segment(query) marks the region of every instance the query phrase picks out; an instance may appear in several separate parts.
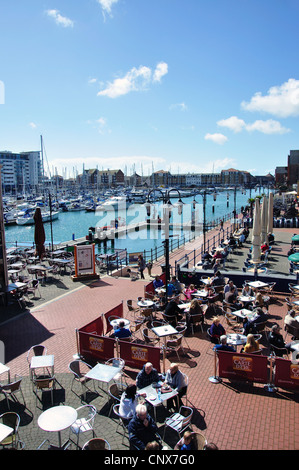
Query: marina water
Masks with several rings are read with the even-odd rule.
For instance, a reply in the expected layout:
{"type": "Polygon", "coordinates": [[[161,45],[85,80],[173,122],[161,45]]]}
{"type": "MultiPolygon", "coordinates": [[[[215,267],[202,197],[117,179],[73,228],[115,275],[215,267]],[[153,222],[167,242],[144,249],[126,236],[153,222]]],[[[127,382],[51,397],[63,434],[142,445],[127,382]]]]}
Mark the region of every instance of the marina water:
{"type": "MultiPolygon", "coordinates": [[[[95,212],[87,212],[83,210],[78,211],[60,212],[58,219],[52,222],[52,236],[51,235],[51,223],[45,223],[44,225],[46,236],[46,245],[50,246],[52,238],[54,245],[87,236],[90,227],[102,226],[116,219],[113,211],[107,212],[103,218],[103,214],[95,212]]],[[[224,191],[218,193],[215,201],[213,194],[206,194],[206,220],[207,224],[226,216],[234,211],[234,191],[224,191]]],[[[148,236],[139,232],[128,234],[127,238],[120,238],[115,240],[115,248],[127,249],[128,253],[152,249],[161,245],[163,237],[163,231],[156,231],[152,236],[148,236]]],[[[34,241],[34,225],[23,226],[15,225],[5,227],[6,246],[9,248],[16,245],[21,246],[22,244],[33,245],[34,241]]],[[[146,209],[143,205],[140,204],[131,206],[127,212],[124,210],[115,215],[128,225],[133,222],[143,222],[147,220],[146,209]]],[[[236,211],[240,213],[240,208],[248,205],[249,191],[243,191],[236,191],[236,211]]],[[[161,201],[155,204],[154,215],[162,218],[163,210],[161,201]]],[[[203,199],[201,195],[197,195],[196,200],[201,214],[203,209],[203,199]]],[[[193,197],[181,198],[186,206],[192,207],[193,197]]],[[[170,201],[174,204],[178,200],[174,198],[170,201]]],[[[173,213],[177,210],[174,208],[173,213]]]]}

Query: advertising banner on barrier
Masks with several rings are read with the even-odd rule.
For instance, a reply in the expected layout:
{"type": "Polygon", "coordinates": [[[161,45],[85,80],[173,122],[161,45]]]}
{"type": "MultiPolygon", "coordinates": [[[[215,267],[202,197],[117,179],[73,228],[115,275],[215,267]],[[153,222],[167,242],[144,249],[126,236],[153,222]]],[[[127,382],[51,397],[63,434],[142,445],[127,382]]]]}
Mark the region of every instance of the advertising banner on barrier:
{"type": "Polygon", "coordinates": [[[244,380],[259,383],[268,383],[268,372],[267,365],[268,361],[267,356],[260,356],[252,354],[237,353],[224,351],[217,351],[219,362],[218,366],[219,368],[218,376],[222,378],[226,378],[236,380],[244,380]]]}
{"type": "Polygon", "coordinates": [[[120,356],[125,362],[128,367],[136,368],[141,369],[146,362],[151,362],[158,372],[160,372],[160,348],[138,344],[131,343],[122,341],[119,341],[120,351],[120,356]]]}
{"type": "Polygon", "coordinates": [[[83,357],[87,359],[89,358],[93,360],[104,361],[114,357],[114,352],[115,340],[112,338],[86,333],[82,331],[79,331],[79,352],[83,357]]]}
{"type": "Polygon", "coordinates": [[[274,382],[275,386],[285,389],[294,390],[299,391],[299,364],[295,364],[290,361],[286,359],[275,357],[275,373],[274,382]]]}
{"type": "Polygon", "coordinates": [[[80,327],[79,332],[93,333],[94,334],[101,336],[104,332],[104,328],[102,314],[100,317],[81,328],[80,327]]]}
{"type": "Polygon", "coordinates": [[[106,322],[106,332],[105,334],[109,333],[113,328],[110,324],[109,322],[109,318],[112,316],[116,316],[122,318],[123,318],[123,303],[122,303],[118,305],[104,314],[104,315],[106,322]]]}

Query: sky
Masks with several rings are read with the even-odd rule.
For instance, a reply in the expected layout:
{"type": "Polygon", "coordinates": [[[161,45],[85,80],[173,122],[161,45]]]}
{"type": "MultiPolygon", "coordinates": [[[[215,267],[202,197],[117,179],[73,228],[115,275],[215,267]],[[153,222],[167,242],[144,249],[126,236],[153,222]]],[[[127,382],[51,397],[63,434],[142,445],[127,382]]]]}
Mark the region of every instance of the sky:
{"type": "Polygon", "coordinates": [[[45,172],[71,177],[85,169],[94,168],[101,170],[121,168],[128,176],[134,172],[147,176],[154,171],[167,170],[174,174],[216,172],[230,168],[248,171],[254,175],[274,174],[276,166],[286,166],[289,151],[299,149],[299,76],[298,45],[299,0],[10,0],[0,0],[0,149],[15,152],[40,150],[43,136],[45,172]]]}

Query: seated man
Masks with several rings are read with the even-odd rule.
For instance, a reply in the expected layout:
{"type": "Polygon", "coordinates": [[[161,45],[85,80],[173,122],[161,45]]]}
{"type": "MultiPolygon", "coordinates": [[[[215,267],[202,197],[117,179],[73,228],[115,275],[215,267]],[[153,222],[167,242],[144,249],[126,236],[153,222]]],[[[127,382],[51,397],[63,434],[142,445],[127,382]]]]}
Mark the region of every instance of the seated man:
{"type": "Polygon", "coordinates": [[[182,292],[182,288],[181,284],[177,278],[176,280],[176,276],[172,276],[171,283],[174,287],[174,292],[178,294],[182,292]]]}
{"type": "Polygon", "coordinates": [[[157,275],[156,277],[155,275],[155,278],[153,282],[153,286],[155,290],[156,289],[164,286],[164,284],[161,278],[157,275]]]}
{"type": "MultiPolygon", "coordinates": [[[[181,312],[180,307],[179,309],[178,304],[180,301],[179,295],[169,301],[165,309],[165,315],[171,316],[172,317],[176,317],[177,322],[183,318],[181,312]]],[[[173,323],[176,324],[176,322],[173,323]]]]}
{"type": "Polygon", "coordinates": [[[157,434],[158,428],[152,417],[147,413],[147,409],[145,405],[139,404],[136,408],[136,412],[133,417],[130,421],[128,426],[129,438],[130,444],[139,450],[144,450],[147,444],[154,441],[159,441],[159,437],[157,434]]]}
{"type": "Polygon", "coordinates": [[[213,348],[213,350],[220,351],[225,351],[236,352],[236,350],[231,346],[227,345],[227,337],[226,335],[222,335],[220,338],[220,343],[215,345],[213,348]]]}
{"type": "Polygon", "coordinates": [[[287,325],[295,329],[296,330],[293,338],[291,338],[295,340],[299,339],[299,324],[298,320],[295,319],[296,314],[295,310],[290,310],[285,317],[284,321],[284,325],[287,325]]]}
{"type": "Polygon", "coordinates": [[[291,343],[289,343],[285,344],[283,337],[280,333],[281,328],[276,324],[274,324],[271,329],[271,331],[268,337],[269,343],[275,347],[278,348],[282,349],[281,351],[275,350],[275,354],[280,357],[282,357],[284,352],[283,351],[284,348],[288,353],[291,352],[291,343]]]}
{"type": "Polygon", "coordinates": [[[152,363],[148,362],[149,363],[146,363],[138,374],[136,378],[136,385],[138,389],[141,389],[148,386],[155,382],[158,382],[160,378],[158,373],[156,369],[154,368],[152,363]]]}
{"type": "Polygon", "coordinates": [[[125,323],[122,319],[120,322],[119,320],[119,324],[117,329],[115,329],[111,336],[111,337],[115,337],[120,339],[124,338],[128,338],[131,337],[132,334],[130,330],[126,328],[125,327],[125,323]]]}
{"type": "Polygon", "coordinates": [[[257,307],[254,311],[254,316],[249,320],[246,318],[244,321],[244,335],[246,335],[246,336],[250,333],[255,333],[255,329],[254,325],[257,324],[266,322],[268,319],[268,314],[265,313],[261,307],[257,307]]]}

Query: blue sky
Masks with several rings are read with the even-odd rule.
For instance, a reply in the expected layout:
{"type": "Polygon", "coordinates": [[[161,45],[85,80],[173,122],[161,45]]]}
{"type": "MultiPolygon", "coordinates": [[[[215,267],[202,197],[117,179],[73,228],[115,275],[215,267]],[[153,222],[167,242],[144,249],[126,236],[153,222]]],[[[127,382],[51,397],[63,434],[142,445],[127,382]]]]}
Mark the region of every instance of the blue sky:
{"type": "Polygon", "coordinates": [[[257,174],[274,173],[275,167],[286,165],[289,151],[299,148],[299,81],[298,42],[299,2],[294,0],[34,0],[0,1],[0,150],[39,150],[42,134],[49,172],[71,176],[85,168],[113,169],[120,168],[129,175],[134,170],[145,175],[161,169],[175,173],[220,171],[231,167],[257,174]]]}

